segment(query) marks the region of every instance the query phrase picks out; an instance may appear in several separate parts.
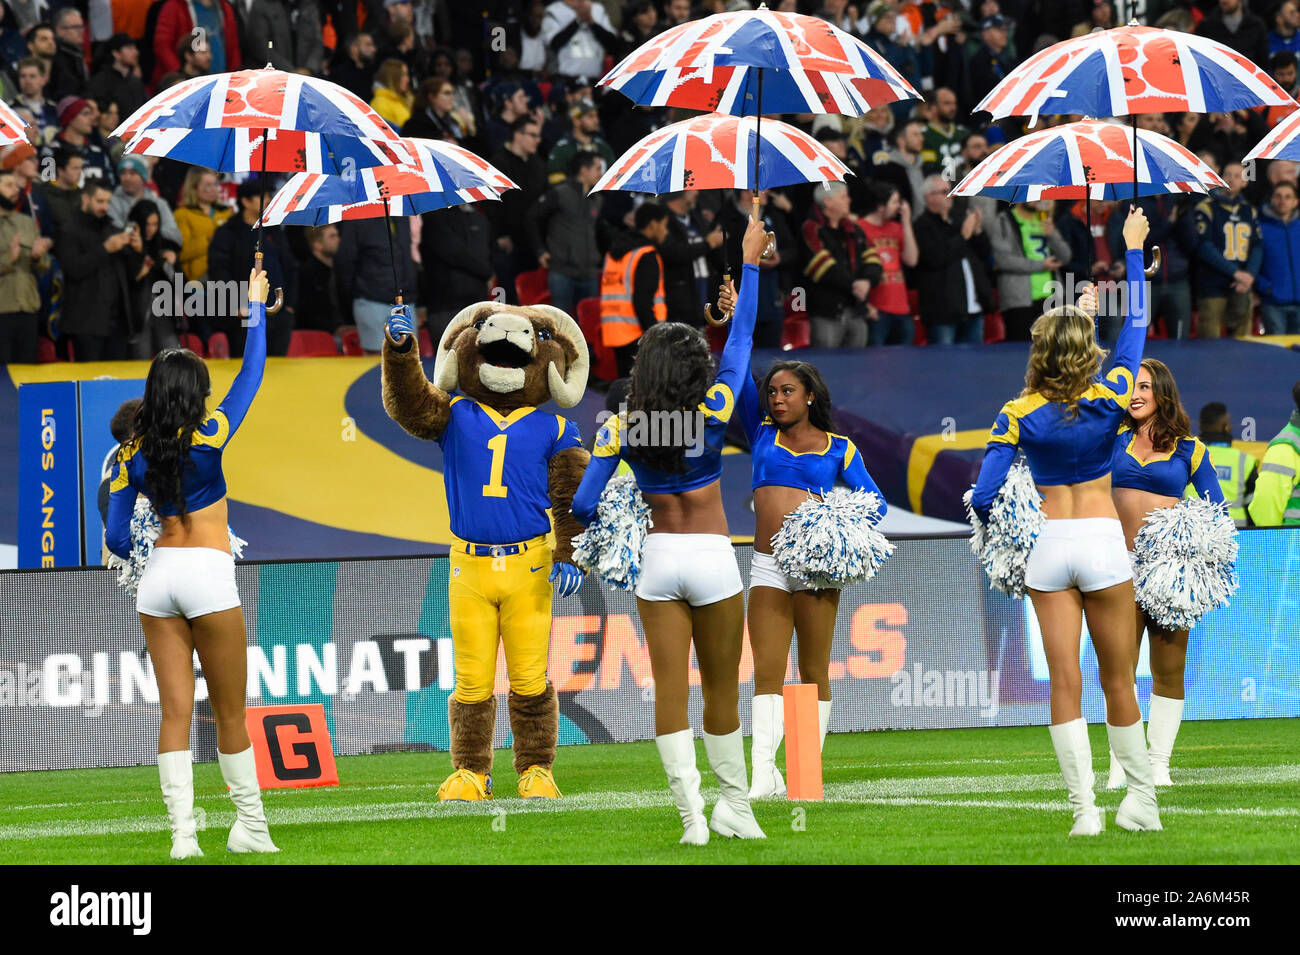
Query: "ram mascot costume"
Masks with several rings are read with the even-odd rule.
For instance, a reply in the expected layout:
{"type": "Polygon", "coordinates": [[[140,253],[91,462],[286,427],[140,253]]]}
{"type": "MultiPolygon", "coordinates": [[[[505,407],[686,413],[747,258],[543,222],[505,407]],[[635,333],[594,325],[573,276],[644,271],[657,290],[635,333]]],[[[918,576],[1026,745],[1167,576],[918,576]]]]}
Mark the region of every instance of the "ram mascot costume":
{"type": "Polygon", "coordinates": [[[503,644],[510,686],[508,704],[519,792],[522,797],[560,797],[552,772],[558,737],[558,699],[546,673],[552,615],[552,580],[559,580],[562,596],[576,592],[583,576],[572,563],[572,537],[582,529],[569,511],[589,457],[573,421],[537,409],[549,399],[564,409],[577,405],[584,393],[589,371],[588,351],[578,324],[565,312],[547,305],[521,307],[485,302],[466,307],[451,320],[438,346],[432,384],[422,370],[411,322],[397,309],[383,348],[382,392],[385,411],[412,436],[440,444],[453,543],[450,556],[449,619],[455,653],[456,686],[449,700],[450,745],[453,773],[438,789],[439,800],[476,800],[492,798],[492,746],[497,708],[494,686],[498,645],[503,644]],[[554,522],[554,553],[547,541],[554,522]]]}

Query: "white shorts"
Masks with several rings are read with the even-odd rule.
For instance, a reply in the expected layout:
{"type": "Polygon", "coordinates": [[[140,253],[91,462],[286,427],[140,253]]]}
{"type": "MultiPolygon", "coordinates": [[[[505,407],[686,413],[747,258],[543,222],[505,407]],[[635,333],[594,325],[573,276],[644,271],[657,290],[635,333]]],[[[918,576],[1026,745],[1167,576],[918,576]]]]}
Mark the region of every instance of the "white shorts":
{"type": "Polygon", "coordinates": [[[1127,554],[1133,578],[1136,582],[1137,577],[1136,556],[1135,551],[1129,550],[1127,554]]]}
{"type": "Polygon", "coordinates": [[[234,559],[230,554],[210,548],[194,547],[155,547],[140,580],[137,593],[137,611],[141,614],[163,618],[182,617],[189,619],[241,606],[235,578],[234,559]]]}
{"type": "Polygon", "coordinates": [[[1047,520],[1029,556],[1025,577],[1025,587],[1044,592],[1057,592],[1077,587],[1082,592],[1099,591],[1133,578],[1122,528],[1118,519],[1106,518],[1047,520]]]}
{"type": "MultiPolygon", "coordinates": [[[[796,578],[783,573],[773,555],[753,552],[751,566],[750,588],[759,587],[770,587],[790,594],[814,589],[808,584],[796,578]]],[[[842,590],[842,585],[832,585],[824,589],[842,590]]]]}
{"type": "Polygon", "coordinates": [[[731,597],[741,592],[743,587],[733,545],[729,537],[723,535],[652,533],[646,536],[643,555],[643,565],[635,593],[638,598],[650,601],[684,601],[694,607],[705,606],[731,597]]]}

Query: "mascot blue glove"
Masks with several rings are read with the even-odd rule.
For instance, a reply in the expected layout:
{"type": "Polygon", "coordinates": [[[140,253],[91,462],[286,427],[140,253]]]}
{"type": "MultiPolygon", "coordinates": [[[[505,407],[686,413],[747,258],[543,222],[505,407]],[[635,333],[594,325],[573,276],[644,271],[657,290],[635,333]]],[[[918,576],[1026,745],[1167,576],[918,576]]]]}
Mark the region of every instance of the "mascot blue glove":
{"type": "Polygon", "coordinates": [[[580,588],[584,579],[584,572],[571,563],[561,561],[554,564],[549,580],[553,582],[558,581],[559,585],[558,596],[563,597],[571,596],[576,593],[580,588]]]}
{"type": "Polygon", "coordinates": [[[409,305],[399,305],[392,308],[386,328],[388,336],[395,342],[401,343],[405,336],[413,335],[415,331],[413,314],[409,305]]]}

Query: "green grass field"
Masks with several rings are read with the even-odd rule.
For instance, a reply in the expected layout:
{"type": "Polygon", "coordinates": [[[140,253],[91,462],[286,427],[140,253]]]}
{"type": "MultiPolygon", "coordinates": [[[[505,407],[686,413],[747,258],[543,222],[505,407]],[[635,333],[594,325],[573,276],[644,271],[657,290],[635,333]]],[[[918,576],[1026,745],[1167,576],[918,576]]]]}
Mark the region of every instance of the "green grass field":
{"type": "MultiPolygon", "coordinates": [[[[223,850],[233,813],[215,762],[195,767],[196,805],[203,811],[202,858],[173,864],[634,863],[1300,863],[1300,764],[1294,719],[1184,723],[1175,753],[1172,788],[1161,790],[1163,833],[1130,833],[1113,826],[1121,792],[1098,791],[1108,828],[1098,839],[1068,839],[1071,815],[1045,727],[831,735],[825,753],[826,801],[819,803],[759,802],[754,812],[769,837],[763,842],[714,838],[707,847],[679,847],[680,828],[653,743],[565,747],[560,750],[556,776],[566,795],[562,801],[519,800],[509,752],[497,753],[496,800],[480,804],[438,804],[435,790],[450,768],[447,754],[394,754],[339,758],[340,787],[269,791],[266,802],[278,856],[235,856],[223,850]]],[[[118,769],[0,774],[0,863],[170,863],[167,821],[154,766],[118,769]]],[[[1099,788],[1105,783],[1105,728],[1094,725],[1091,732],[1099,788]]],[[[718,794],[701,745],[696,746],[710,806],[718,794]]]]}

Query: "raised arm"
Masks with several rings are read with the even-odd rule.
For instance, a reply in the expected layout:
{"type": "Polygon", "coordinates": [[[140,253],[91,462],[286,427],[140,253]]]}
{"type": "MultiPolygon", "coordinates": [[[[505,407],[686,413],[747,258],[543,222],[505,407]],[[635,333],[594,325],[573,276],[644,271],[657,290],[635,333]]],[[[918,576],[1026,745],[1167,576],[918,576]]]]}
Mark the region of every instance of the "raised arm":
{"type": "Polygon", "coordinates": [[[1147,282],[1144,272],[1143,244],[1150,227],[1144,213],[1139,209],[1134,209],[1129,215],[1124,227],[1124,235],[1126,246],[1126,267],[1127,315],[1116,344],[1114,362],[1105,379],[1115,393],[1115,399],[1121,408],[1127,408],[1133,394],[1135,379],[1142,357],[1148,330],[1147,282]]]}
{"type": "Polygon", "coordinates": [[[847,448],[841,468],[840,477],[850,488],[875,493],[880,499],[879,515],[882,519],[888,511],[884,496],[867,471],[862,456],[851,439],[847,444],[847,448]]]}
{"type": "Polygon", "coordinates": [[[413,322],[407,305],[394,308],[387,326],[382,355],[381,392],[383,405],[388,415],[410,434],[423,440],[437,440],[443,435],[450,419],[452,401],[450,395],[427,380],[421,364],[413,322]]]}
{"type": "Polygon", "coordinates": [[[265,271],[254,270],[249,273],[249,311],[247,336],[240,370],[226,395],[214,413],[197,429],[206,437],[214,439],[217,447],[224,448],[242,423],[260,386],[263,377],[267,352],[265,303],[268,287],[265,271]]]}
{"type": "MultiPolygon", "coordinates": [[[[747,437],[752,445],[762,419],[762,403],[752,373],[741,376],[740,390],[737,396],[736,408],[747,437]]],[[[729,282],[720,286],[718,303],[721,310],[725,312],[734,308],[737,296],[734,286],[729,282]]]]}
{"type": "Polygon", "coordinates": [[[725,420],[729,418],[744,381],[752,378],[750,363],[757,307],[757,289],[759,282],[759,262],[767,240],[763,224],[751,217],[742,242],[742,276],[727,341],[722,354],[716,379],[706,398],[708,412],[725,420]],[[729,390],[729,395],[718,394],[723,389],[729,390]],[[720,397],[720,407],[714,407],[720,397]]]}

